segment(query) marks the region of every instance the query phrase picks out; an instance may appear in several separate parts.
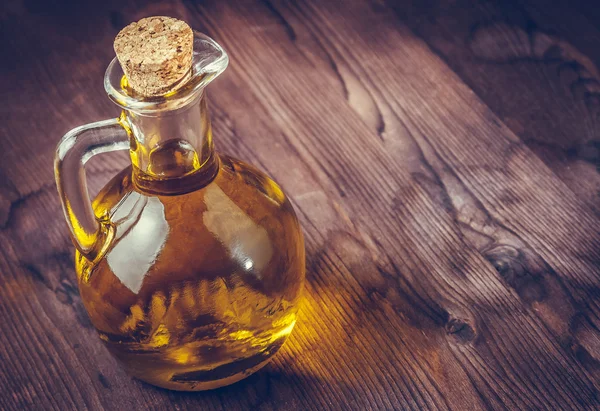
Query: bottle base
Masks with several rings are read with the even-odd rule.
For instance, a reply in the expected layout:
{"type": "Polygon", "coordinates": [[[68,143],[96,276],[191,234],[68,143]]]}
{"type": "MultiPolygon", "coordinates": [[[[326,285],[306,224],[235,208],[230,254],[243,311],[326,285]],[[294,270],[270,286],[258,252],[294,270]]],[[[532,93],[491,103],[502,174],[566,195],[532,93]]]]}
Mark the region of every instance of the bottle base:
{"type": "Polygon", "coordinates": [[[234,359],[219,356],[214,348],[208,348],[213,353],[210,357],[198,355],[198,350],[190,350],[190,347],[179,347],[174,350],[180,355],[175,357],[171,352],[171,357],[179,361],[174,361],[166,358],[169,354],[162,352],[137,352],[116,350],[119,344],[109,344],[108,347],[111,352],[121,364],[127,373],[135,378],[155,386],[166,389],[180,391],[201,391],[215,389],[235,383],[249,376],[266,365],[279,350],[283,344],[285,338],[281,338],[266,349],[247,357],[234,359]]]}
{"type": "Polygon", "coordinates": [[[195,391],[204,391],[216,389],[230,385],[240,381],[248,377],[262,368],[270,362],[272,358],[268,358],[248,369],[226,377],[218,379],[206,380],[207,375],[203,378],[201,374],[209,374],[209,371],[191,372],[183,374],[176,374],[167,380],[159,378],[155,379],[147,376],[140,376],[132,375],[137,379],[160,388],[176,391],[194,392],[195,391]]]}

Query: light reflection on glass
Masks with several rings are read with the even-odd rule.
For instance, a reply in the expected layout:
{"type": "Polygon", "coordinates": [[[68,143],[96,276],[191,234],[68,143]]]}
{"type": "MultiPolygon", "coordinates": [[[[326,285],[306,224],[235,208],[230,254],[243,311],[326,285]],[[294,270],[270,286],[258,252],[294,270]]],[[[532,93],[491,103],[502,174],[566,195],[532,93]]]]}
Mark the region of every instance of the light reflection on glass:
{"type": "Polygon", "coordinates": [[[273,255],[273,247],[266,230],[257,224],[216,185],[209,185],[206,189],[204,200],[207,208],[203,215],[203,221],[208,230],[227,247],[231,255],[245,271],[250,272],[260,278],[262,270],[266,267],[273,255]],[[242,243],[244,247],[240,247],[242,243]]]}
{"type": "Polygon", "coordinates": [[[113,248],[107,256],[106,260],[111,269],[120,281],[133,292],[137,294],[142,286],[144,277],[156,259],[168,236],[169,227],[165,217],[164,206],[158,198],[143,196],[136,192],[132,192],[115,211],[113,218],[117,226],[117,239],[113,248]],[[134,249],[135,253],[130,252],[134,249]]]}

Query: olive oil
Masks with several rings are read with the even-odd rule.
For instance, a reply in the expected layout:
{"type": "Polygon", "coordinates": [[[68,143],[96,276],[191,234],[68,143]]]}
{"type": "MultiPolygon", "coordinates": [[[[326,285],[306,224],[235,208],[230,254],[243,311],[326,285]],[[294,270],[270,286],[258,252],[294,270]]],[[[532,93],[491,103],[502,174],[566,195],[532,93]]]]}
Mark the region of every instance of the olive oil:
{"type": "MultiPolygon", "coordinates": [[[[137,186],[130,166],[119,174],[99,193],[93,205],[98,218],[109,216],[115,233],[112,243],[96,266],[78,253],[77,265],[81,295],[92,322],[110,351],[122,362],[129,373],[154,385],[177,390],[209,389],[237,381],[258,369],[277,351],[294,326],[304,275],[304,251],[302,235],[290,204],[278,186],[264,174],[243,162],[224,156],[216,160],[218,170],[212,181],[185,193],[162,195],[156,187],[165,186],[164,180],[153,186],[148,178],[143,184],[152,194],[137,186]]],[[[176,148],[171,158],[178,162],[183,158],[176,148]]],[[[202,167],[196,173],[213,172],[202,167]]],[[[182,177],[199,180],[193,175],[182,177]]]]}

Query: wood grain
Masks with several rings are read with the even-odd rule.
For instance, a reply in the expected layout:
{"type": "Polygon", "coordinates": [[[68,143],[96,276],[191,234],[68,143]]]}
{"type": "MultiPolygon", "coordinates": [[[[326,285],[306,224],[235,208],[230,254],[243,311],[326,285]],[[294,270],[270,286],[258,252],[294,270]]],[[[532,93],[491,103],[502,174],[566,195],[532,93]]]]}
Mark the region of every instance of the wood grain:
{"type": "MultiPolygon", "coordinates": [[[[599,35],[592,15],[581,5],[564,2],[555,11],[543,9],[540,2],[384,2],[290,2],[276,1],[130,3],[109,1],[91,6],[76,2],[58,11],[44,3],[12,1],[0,12],[3,56],[0,150],[0,409],[458,409],[597,409],[600,405],[600,234],[596,96],[599,35]],[[79,299],[68,238],[55,191],[51,168],[54,146],[62,134],[74,126],[117,115],[102,90],[102,74],[112,54],[110,43],[121,27],[144,16],[164,14],[179,18],[216,39],[230,54],[231,66],[209,90],[217,149],[255,163],[279,181],[292,198],[306,233],[308,280],[298,326],[282,350],[264,370],[235,385],[206,393],[175,393],[151,387],[127,377],[99,342],[79,299]]],[[[105,156],[90,164],[90,186],[95,192],[128,161],[123,157],[105,156]]]]}
{"type": "Polygon", "coordinates": [[[551,7],[544,1],[488,1],[472,2],[460,1],[453,4],[433,0],[426,5],[417,3],[403,5],[389,2],[400,20],[427,43],[495,113],[533,151],[577,194],[598,212],[600,190],[599,169],[599,132],[598,128],[600,77],[598,62],[600,58],[596,45],[600,38],[598,26],[571,2],[554,2],[551,7]]]}

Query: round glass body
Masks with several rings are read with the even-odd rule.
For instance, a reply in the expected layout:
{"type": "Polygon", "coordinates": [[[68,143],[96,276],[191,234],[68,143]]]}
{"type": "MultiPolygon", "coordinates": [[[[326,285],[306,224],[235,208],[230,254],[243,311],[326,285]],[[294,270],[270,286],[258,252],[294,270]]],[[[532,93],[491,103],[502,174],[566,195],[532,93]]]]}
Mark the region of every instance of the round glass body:
{"type": "Polygon", "coordinates": [[[305,273],[304,247],[302,233],[291,204],[276,183],[259,170],[238,160],[214,154],[215,162],[196,171],[203,174],[198,187],[183,193],[161,195],[161,185],[154,191],[152,181],[145,181],[142,187],[136,183],[135,171],[128,167],[116,176],[98,195],[93,203],[94,213],[107,233],[107,247],[92,261],[77,252],[76,263],[81,297],[92,322],[110,351],[133,376],[157,386],[178,390],[199,390],[210,389],[236,382],[262,367],[282,345],[294,326],[305,273]]]}

